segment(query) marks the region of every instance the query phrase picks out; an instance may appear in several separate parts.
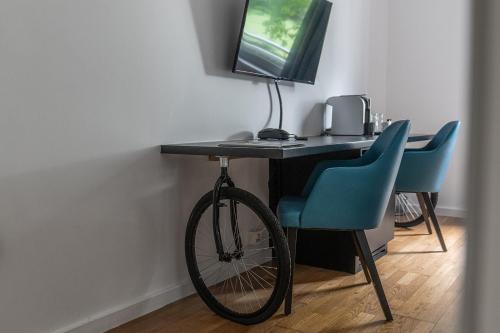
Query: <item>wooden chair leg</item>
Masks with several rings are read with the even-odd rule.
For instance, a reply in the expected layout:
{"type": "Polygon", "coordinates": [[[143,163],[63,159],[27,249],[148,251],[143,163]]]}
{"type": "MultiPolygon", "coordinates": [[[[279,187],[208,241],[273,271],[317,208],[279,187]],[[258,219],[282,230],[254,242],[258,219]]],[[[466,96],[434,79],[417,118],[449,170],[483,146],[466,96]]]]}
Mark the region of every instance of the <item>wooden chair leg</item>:
{"type": "Polygon", "coordinates": [[[373,283],[376,292],[381,306],[385,315],[387,321],[392,321],[393,319],[392,313],[384,292],[373,257],[364,231],[355,231],[355,235],[358,242],[360,246],[361,251],[370,273],[373,283]]]}
{"type": "Polygon", "coordinates": [[[437,235],[443,251],[447,253],[447,249],[443,235],[440,228],[437,216],[436,216],[434,208],[429,195],[428,193],[422,193],[423,197],[427,210],[429,213],[430,218],[432,222],[437,235]]]}
{"type": "Polygon", "coordinates": [[[428,210],[427,210],[425,202],[423,197],[423,193],[417,193],[417,196],[419,203],[427,228],[429,234],[430,234],[434,233],[432,232],[431,223],[428,210]]]}
{"type": "Polygon", "coordinates": [[[353,242],[362,267],[367,281],[369,285],[372,281],[368,268],[360,247],[359,243],[355,234],[355,232],[352,232],[353,242]]]}
{"type": "Polygon", "coordinates": [[[287,236],[290,255],[291,268],[290,281],[288,289],[285,300],[285,315],[291,314],[292,310],[293,288],[293,284],[295,264],[296,252],[297,235],[298,229],[294,228],[287,228],[287,236]]]}

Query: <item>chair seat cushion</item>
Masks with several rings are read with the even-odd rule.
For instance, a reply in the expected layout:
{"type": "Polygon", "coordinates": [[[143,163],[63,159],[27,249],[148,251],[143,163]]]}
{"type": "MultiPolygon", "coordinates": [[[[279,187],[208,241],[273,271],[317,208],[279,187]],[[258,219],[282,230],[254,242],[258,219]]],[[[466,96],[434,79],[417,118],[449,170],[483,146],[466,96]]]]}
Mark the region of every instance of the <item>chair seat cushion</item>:
{"type": "Polygon", "coordinates": [[[298,197],[284,197],[280,200],[277,211],[278,218],[282,226],[287,227],[296,228],[300,228],[300,221],[302,212],[304,208],[306,202],[306,198],[298,197]]]}

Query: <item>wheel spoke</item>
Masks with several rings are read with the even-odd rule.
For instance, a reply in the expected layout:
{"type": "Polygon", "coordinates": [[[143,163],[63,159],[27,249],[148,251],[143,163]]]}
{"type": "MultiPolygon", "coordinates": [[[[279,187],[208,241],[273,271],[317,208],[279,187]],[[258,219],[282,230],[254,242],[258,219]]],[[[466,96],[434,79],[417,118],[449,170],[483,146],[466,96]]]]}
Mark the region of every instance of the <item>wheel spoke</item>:
{"type": "MultiPolygon", "coordinates": [[[[247,294],[241,279],[240,274],[234,262],[232,262],[233,267],[237,277],[240,284],[240,290],[241,290],[243,294],[243,298],[245,299],[247,294]]],[[[248,311],[248,306],[246,302],[243,302],[245,309],[245,311],[249,312],[248,311]]]]}
{"type": "Polygon", "coordinates": [[[257,263],[253,262],[256,265],[264,271],[271,276],[276,279],[276,275],[275,275],[267,270],[268,269],[263,268],[263,266],[262,266],[257,263]]]}
{"type": "Polygon", "coordinates": [[[253,275],[253,276],[258,278],[259,279],[263,282],[267,283],[270,287],[273,287],[273,285],[268,281],[262,277],[251,270],[248,271],[253,275]]]}
{"type": "Polygon", "coordinates": [[[229,280],[231,287],[231,288],[233,292],[234,299],[236,300],[237,298],[236,292],[232,281],[233,278],[229,272],[229,280]]]}
{"type": "Polygon", "coordinates": [[[211,255],[196,253],[196,256],[211,258],[217,258],[218,260],[218,256],[216,255],[211,255]]]}
{"type": "MultiPolygon", "coordinates": [[[[263,255],[261,253],[257,252],[255,253],[253,253],[249,255],[245,255],[246,258],[251,258],[259,255],[263,255]]],[[[273,259],[277,257],[272,257],[266,256],[262,258],[266,259],[269,258],[273,259]]]]}
{"type": "MultiPolygon", "coordinates": [[[[224,295],[225,288],[227,283],[227,277],[221,284],[221,286],[219,290],[219,294],[224,295]]],[[[223,264],[222,266],[224,266],[223,264]]]]}
{"type": "MultiPolygon", "coordinates": [[[[263,307],[262,306],[260,302],[259,298],[256,293],[255,290],[255,289],[250,279],[250,287],[254,295],[256,300],[259,305],[259,307],[263,307]]],[[[245,272],[247,275],[248,278],[248,270],[243,260],[241,262],[242,266],[243,265],[245,272]]],[[[243,279],[243,274],[242,277],[243,279]]],[[[248,285],[248,282],[247,283],[248,285]]]]}
{"type": "Polygon", "coordinates": [[[395,202],[396,206],[395,211],[395,220],[396,226],[401,227],[407,228],[415,226],[425,221],[424,220],[420,206],[417,202],[416,198],[414,193],[397,193],[395,202]]]}
{"type": "MultiPolygon", "coordinates": [[[[255,281],[260,285],[263,290],[267,289],[263,286],[259,280],[260,279],[255,278],[255,276],[252,271],[253,270],[247,270],[246,272],[249,277],[250,275],[253,279],[255,281]]],[[[269,284],[272,288],[272,284],[269,283],[269,284]]],[[[263,281],[267,282],[266,280],[263,281]]]]}
{"type": "Polygon", "coordinates": [[[261,265],[249,263],[246,265],[253,267],[264,267],[264,268],[277,270],[277,268],[275,267],[261,265]]]}
{"type": "Polygon", "coordinates": [[[245,253],[250,252],[262,251],[272,249],[275,247],[265,247],[267,248],[253,249],[247,249],[246,248],[245,253]]]}
{"type": "MultiPolygon", "coordinates": [[[[220,269],[220,264],[219,266],[212,270],[208,271],[209,270],[207,269],[211,267],[208,267],[202,272],[200,272],[200,276],[206,275],[205,276],[205,278],[207,278],[216,272],[220,269]]],[[[210,266],[213,267],[213,266],[214,265],[210,266]]]]}

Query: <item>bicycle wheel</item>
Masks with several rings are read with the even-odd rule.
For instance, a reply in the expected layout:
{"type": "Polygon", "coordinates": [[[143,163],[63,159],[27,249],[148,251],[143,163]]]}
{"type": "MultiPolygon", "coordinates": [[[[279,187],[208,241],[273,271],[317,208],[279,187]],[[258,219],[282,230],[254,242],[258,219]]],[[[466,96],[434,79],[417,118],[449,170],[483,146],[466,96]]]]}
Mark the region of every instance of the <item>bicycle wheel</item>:
{"type": "Polygon", "coordinates": [[[222,257],[217,253],[213,227],[212,210],[213,190],[204,195],[195,206],[188,222],[185,242],[186,260],[190,276],[196,290],[207,306],[217,314],[232,321],[247,325],[260,323],[273,315],[283,302],[290,280],[290,254],[284,233],[272,211],[255,196],[241,189],[224,187],[220,190],[219,226],[224,253],[222,257]],[[236,207],[235,224],[231,219],[231,207],[236,207]],[[232,206],[231,202],[237,204],[232,206]]]}
{"type": "MultiPolygon", "coordinates": [[[[395,223],[395,227],[408,228],[414,227],[424,222],[424,218],[422,214],[421,208],[416,197],[416,194],[412,193],[396,193],[395,223]]],[[[431,201],[434,207],[437,205],[438,197],[438,193],[431,193],[431,201]]]]}

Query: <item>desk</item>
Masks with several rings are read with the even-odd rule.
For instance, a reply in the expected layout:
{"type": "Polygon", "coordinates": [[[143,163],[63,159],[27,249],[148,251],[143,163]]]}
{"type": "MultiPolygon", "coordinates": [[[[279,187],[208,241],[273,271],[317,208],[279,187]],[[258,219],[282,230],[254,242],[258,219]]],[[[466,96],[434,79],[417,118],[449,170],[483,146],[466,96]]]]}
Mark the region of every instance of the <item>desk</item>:
{"type": "MultiPolygon", "coordinates": [[[[272,148],[250,147],[222,147],[218,145],[238,141],[220,141],[191,143],[173,144],[161,145],[161,152],[165,154],[199,155],[214,156],[239,157],[277,159],[287,159],[297,157],[301,157],[334,152],[365,149],[370,147],[377,137],[355,136],[318,136],[316,137],[309,137],[307,141],[297,141],[304,145],[300,147],[280,148],[276,147],[272,148]]],[[[433,135],[419,134],[413,134],[409,136],[408,142],[426,141],[432,139],[433,135]]]]}
{"type": "MultiPolygon", "coordinates": [[[[175,144],[161,145],[161,153],[166,154],[198,155],[248,158],[264,158],[269,159],[269,206],[275,212],[280,198],[286,195],[299,195],[314,166],[320,161],[330,159],[351,159],[360,157],[363,150],[368,149],[375,141],[376,137],[354,136],[318,136],[311,137],[306,141],[298,141],[304,145],[297,147],[272,147],[268,148],[248,146],[244,147],[237,147],[219,146],[227,141],[175,144]]],[[[350,234],[345,232],[302,230],[298,234],[297,253],[297,263],[311,265],[353,273],[360,271],[361,267],[356,257],[350,234]]],[[[394,236],[394,198],[389,204],[385,219],[378,229],[370,230],[367,235],[373,255],[376,259],[387,253],[387,244],[394,236]]],[[[419,134],[413,134],[409,136],[409,142],[426,141],[432,139],[433,135],[419,134]]]]}

